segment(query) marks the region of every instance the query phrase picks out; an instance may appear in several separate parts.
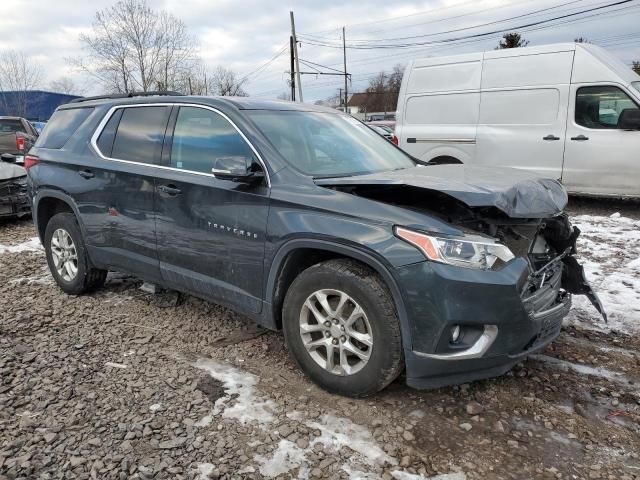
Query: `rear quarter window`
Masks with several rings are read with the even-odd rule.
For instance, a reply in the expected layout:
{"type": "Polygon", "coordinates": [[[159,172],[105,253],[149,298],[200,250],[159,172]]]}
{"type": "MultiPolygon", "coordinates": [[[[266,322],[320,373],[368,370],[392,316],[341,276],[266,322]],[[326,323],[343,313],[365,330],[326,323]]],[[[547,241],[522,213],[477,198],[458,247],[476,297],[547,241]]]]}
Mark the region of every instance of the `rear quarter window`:
{"type": "Polygon", "coordinates": [[[93,108],[79,108],[71,109],[59,110],[55,112],[47,124],[36,142],[36,146],[42,148],[57,149],[61,149],[80,126],[94,110],[93,108]]]}

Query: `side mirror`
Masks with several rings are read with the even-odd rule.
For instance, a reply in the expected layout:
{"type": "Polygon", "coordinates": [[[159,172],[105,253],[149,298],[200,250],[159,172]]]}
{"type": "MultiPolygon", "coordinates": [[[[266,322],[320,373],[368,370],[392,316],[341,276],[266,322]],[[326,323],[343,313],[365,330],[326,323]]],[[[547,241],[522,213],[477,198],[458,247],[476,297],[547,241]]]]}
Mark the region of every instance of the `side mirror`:
{"type": "Polygon", "coordinates": [[[640,130],[640,109],[636,108],[629,108],[621,111],[618,121],[617,128],[625,130],[640,130]]]}
{"type": "Polygon", "coordinates": [[[11,163],[15,163],[16,159],[17,158],[13,155],[8,153],[5,153],[0,156],[0,157],[3,162],[11,163]]]}
{"type": "Polygon", "coordinates": [[[220,157],[216,159],[214,166],[211,171],[216,178],[226,180],[243,183],[257,183],[263,180],[264,174],[260,166],[257,165],[251,157],[239,156],[228,156],[226,157],[220,157]]]}

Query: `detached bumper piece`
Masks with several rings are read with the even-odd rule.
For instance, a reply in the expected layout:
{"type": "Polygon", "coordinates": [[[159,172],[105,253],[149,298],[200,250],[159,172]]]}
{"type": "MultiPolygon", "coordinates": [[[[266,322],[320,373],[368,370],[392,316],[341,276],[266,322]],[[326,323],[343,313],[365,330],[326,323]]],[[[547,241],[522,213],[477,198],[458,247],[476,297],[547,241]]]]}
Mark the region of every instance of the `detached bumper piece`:
{"type": "Polygon", "coordinates": [[[31,214],[31,203],[27,192],[26,177],[21,177],[0,181],[0,218],[19,217],[25,216],[31,214]]]}

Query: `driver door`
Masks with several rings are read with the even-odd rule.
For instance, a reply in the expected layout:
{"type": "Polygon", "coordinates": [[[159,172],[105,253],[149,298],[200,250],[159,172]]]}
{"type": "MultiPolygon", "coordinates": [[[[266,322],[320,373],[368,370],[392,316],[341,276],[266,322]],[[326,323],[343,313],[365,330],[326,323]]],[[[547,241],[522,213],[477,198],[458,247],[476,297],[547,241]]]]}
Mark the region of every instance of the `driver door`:
{"type": "Polygon", "coordinates": [[[169,129],[172,133],[165,143],[163,159],[167,168],[160,171],[156,182],[157,236],[157,248],[162,278],[167,284],[248,313],[257,313],[261,311],[264,250],[267,218],[269,205],[269,189],[266,184],[250,185],[217,178],[211,173],[217,159],[223,157],[253,157],[254,151],[228,119],[210,108],[192,106],[174,107],[169,129]]]}
{"type": "Polygon", "coordinates": [[[579,85],[572,85],[572,105],[570,109],[575,114],[568,119],[567,126],[562,182],[570,192],[577,193],[639,196],[640,192],[640,159],[637,154],[640,150],[640,130],[625,130],[620,121],[622,112],[627,109],[638,110],[638,104],[620,86],[598,84],[589,86],[579,85]]]}

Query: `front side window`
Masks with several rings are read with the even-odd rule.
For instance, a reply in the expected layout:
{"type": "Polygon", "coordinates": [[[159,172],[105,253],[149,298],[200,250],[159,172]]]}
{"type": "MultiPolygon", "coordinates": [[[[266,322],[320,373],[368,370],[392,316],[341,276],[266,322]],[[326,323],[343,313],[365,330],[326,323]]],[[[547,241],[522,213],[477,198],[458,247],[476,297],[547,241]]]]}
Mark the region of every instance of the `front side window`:
{"type": "Polygon", "coordinates": [[[622,115],[625,110],[638,110],[638,105],[623,91],[619,88],[614,86],[591,86],[579,88],[577,92],[575,110],[575,120],[577,124],[588,128],[597,129],[613,129],[624,128],[620,123],[621,117],[627,116],[629,112],[622,115]]]}
{"type": "Polygon", "coordinates": [[[219,159],[227,157],[234,157],[238,159],[249,159],[253,157],[253,152],[248,144],[233,126],[222,116],[210,110],[194,107],[181,107],[176,121],[171,152],[171,167],[179,169],[211,174],[219,159]]]}
{"type": "Polygon", "coordinates": [[[632,82],[632,84],[631,84],[640,94],[640,81],[635,81],[637,82],[632,82]]]}
{"type": "Polygon", "coordinates": [[[255,110],[247,112],[251,119],[270,142],[289,163],[304,174],[315,177],[333,177],[355,175],[408,168],[415,166],[415,162],[407,155],[365,125],[349,116],[330,113],[295,111],[255,110]]]}
{"type": "Polygon", "coordinates": [[[167,124],[170,107],[162,106],[147,106],[143,107],[130,107],[122,109],[122,116],[119,122],[112,146],[111,158],[144,163],[155,164],[159,162],[162,145],[167,124]]]}

